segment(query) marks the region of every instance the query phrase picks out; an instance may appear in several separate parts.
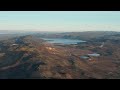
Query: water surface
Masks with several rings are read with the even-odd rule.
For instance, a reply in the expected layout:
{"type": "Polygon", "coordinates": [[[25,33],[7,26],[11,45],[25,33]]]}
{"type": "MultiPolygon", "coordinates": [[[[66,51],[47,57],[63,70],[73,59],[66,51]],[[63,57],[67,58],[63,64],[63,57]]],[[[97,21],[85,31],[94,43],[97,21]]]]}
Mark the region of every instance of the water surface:
{"type": "Polygon", "coordinates": [[[53,43],[66,44],[74,44],[86,42],[87,41],[79,40],[68,39],[58,38],[41,38],[47,41],[48,42],[53,43]]]}

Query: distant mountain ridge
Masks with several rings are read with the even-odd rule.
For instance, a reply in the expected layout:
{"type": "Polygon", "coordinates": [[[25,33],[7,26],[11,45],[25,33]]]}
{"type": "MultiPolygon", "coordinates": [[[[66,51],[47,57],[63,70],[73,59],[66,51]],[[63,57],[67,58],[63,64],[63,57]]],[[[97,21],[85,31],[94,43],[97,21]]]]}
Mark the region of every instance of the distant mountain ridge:
{"type": "Polygon", "coordinates": [[[60,38],[73,39],[78,39],[87,40],[101,37],[108,35],[115,35],[120,33],[120,32],[108,31],[88,31],[84,32],[69,32],[63,33],[49,34],[39,34],[41,33],[36,34],[36,36],[41,37],[54,38],[60,38]]]}

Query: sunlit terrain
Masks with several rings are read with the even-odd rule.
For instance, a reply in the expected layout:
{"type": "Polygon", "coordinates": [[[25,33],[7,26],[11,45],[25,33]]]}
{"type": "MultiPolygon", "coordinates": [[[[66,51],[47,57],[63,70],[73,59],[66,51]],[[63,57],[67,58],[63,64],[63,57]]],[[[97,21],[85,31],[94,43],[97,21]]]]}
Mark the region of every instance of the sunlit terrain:
{"type": "Polygon", "coordinates": [[[74,11],[76,12],[71,11],[65,12],[67,11],[44,11],[46,12],[40,11],[27,11],[23,12],[21,11],[9,12],[5,11],[5,12],[0,11],[0,79],[120,79],[120,12],[118,11],[112,12],[114,11],[99,11],[101,12],[95,11],[74,11]]]}

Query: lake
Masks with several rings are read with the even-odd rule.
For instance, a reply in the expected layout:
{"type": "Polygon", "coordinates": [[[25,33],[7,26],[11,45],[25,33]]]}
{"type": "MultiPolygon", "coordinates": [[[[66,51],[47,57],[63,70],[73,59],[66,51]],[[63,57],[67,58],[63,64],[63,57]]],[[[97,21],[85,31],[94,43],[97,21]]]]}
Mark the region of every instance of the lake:
{"type": "Polygon", "coordinates": [[[74,44],[86,42],[87,41],[79,40],[68,39],[58,38],[43,38],[41,39],[45,40],[50,43],[54,43],[65,44],[74,44]]]}
{"type": "Polygon", "coordinates": [[[99,57],[100,55],[101,54],[94,53],[92,54],[88,54],[88,56],[90,56],[99,57]]]}

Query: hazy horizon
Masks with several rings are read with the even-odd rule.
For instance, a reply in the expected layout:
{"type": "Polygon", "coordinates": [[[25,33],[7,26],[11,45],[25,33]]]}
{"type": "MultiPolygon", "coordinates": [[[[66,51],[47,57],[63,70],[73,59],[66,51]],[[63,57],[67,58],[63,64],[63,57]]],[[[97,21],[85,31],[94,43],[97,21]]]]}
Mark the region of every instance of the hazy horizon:
{"type": "Polygon", "coordinates": [[[45,32],[43,31],[52,32],[75,32],[92,31],[120,31],[120,11],[0,11],[0,31],[2,30],[15,31],[19,30],[24,31],[40,31],[45,32]]]}

